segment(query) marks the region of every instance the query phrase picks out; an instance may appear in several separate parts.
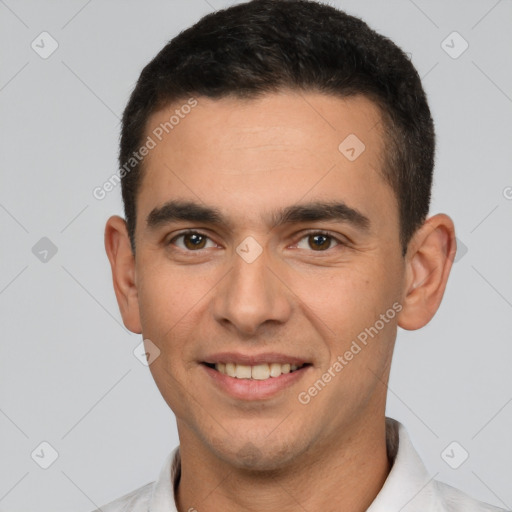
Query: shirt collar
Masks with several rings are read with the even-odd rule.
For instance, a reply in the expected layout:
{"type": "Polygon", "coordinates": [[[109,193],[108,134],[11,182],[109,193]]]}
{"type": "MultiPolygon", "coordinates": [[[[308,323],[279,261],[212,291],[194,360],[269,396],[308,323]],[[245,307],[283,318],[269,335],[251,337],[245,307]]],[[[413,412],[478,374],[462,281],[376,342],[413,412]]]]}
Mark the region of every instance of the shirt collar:
{"type": "Polygon", "coordinates": [[[405,427],[399,422],[391,418],[386,418],[386,437],[388,457],[392,462],[392,468],[382,488],[366,512],[378,512],[393,511],[408,512],[414,510],[438,510],[437,496],[435,482],[428,472],[421,459],[412,444],[405,427]]]}
{"type": "MultiPolygon", "coordinates": [[[[405,428],[401,423],[391,418],[386,418],[386,440],[388,457],[392,464],[391,470],[381,490],[366,512],[386,512],[393,511],[408,512],[414,510],[439,510],[438,506],[435,482],[429,475],[424,465],[412,444],[405,428]]],[[[154,487],[149,506],[149,512],[177,512],[175,501],[175,492],[181,476],[181,461],[178,445],[169,455],[154,487]]]]}

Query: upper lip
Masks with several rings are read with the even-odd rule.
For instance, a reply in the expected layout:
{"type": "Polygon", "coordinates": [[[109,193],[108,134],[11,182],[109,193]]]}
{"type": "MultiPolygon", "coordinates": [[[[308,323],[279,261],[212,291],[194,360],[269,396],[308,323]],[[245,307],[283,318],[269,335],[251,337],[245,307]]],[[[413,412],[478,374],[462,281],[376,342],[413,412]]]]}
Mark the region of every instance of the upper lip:
{"type": "Polygon", "coordinates": [[[251,366],[262,364],[269,364],[273,363],[286,364],[292,364],[300,366],[309,362],[300,357],[288,355],[280,353],[265,353],[252,355],[235,352],[223,352],[219,353],[213,354],[205,358],[204,363],[212,364],[223,363],[232,363],[251,366]]]}

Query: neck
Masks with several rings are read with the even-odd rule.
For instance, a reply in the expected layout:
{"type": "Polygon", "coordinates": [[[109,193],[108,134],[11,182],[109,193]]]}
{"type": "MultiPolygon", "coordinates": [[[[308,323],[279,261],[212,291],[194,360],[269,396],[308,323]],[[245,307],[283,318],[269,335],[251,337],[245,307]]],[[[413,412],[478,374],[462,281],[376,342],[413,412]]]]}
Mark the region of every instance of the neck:
{"type": "Polygon", "coordinates": [[[176,493],[176,501],[179,512],[218,512],[239,512],[247,509],[253,512],[294,512],[298,509],[309,510],[343,510],[347,512],[365,512],[381,489],[392,467],[387,456],[385,418],[378,425],[356,427],[351,434],[325,440],[322,446],[304,454],[289,467],[271,471],[252,471],[235,467],[218,458],[193,436],[180,434],[181,478],[176,493]]]}

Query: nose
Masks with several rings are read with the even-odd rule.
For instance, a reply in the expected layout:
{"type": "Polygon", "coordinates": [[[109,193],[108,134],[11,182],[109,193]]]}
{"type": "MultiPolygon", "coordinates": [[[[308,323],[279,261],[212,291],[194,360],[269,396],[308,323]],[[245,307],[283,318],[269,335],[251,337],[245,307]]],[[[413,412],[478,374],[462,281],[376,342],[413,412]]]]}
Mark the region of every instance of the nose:
{"type": "Polygon", "coordinates": [[[233,265],[231,269],[217,287],[213,303],[214,316],[218,322],[235,331],[238,336],[254,336],[271,324],[284,324],[289,318],[292,310],[291,299],[292,294],[284,283],[285,279],[279,277],[279,271],[276,265],[272,265],[272,260],[264,249],[257,259],[249,263],[235,252],[233,256],[233,265]]]}

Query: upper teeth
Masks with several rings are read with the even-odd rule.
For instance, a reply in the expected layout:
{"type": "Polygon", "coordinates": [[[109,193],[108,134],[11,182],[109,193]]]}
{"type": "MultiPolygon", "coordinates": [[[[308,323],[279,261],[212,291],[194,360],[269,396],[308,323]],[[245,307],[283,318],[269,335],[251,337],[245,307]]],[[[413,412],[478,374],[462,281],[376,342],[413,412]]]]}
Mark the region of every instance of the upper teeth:
{"type": "Polygon", "coordinates": [[[217,363],[214,368],[221,373],[233,377],[241,379],[248,379],[265,380],[271,377],[278,377],[282,374],[286,374],[298,369],[299,365],[289,364],[272,363],[270,364],[262,364],[251,366],[232,363],[217,363]]]}

